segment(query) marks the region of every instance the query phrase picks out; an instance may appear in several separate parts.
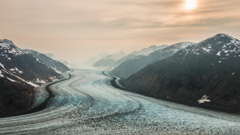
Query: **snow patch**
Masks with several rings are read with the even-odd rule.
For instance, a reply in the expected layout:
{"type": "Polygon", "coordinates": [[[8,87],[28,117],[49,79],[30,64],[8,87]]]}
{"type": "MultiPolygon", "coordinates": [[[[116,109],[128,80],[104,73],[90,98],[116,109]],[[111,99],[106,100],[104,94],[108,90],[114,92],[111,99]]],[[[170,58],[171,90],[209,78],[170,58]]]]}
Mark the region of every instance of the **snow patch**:
{"type": "Polygon", "coordinates": [[[208,52],[212,51],[208,48],[205,48],[203,47],[202,49],[207,52],[208,52]]]}
{"type": "Polygon", "coordinates": [[[31,82],[29,82],[14,74],[10,72],[4,71],[7,73],[15,77],[23,82],[24,82],[34,87],[38,87],[39,86],[31,82]]]}
{"type": "Polygon", "coordinates": [[[2,73],[1,69],[0,72],[0,77],[2,77],[3,79],[4,75],[2,73]]]}
{"type": "Polygon", "coordinates": [[[55,66],[53,69],[53,66],[52,68],[56,73],[61,74],[62,74],[62,72],[57,70],[55,66]]]}
{"type": "Polygon", "coordinates": [[[55,81],[58,79],[54,76],[53,77],[49,77],[50,80],[55,81]]]}
{"type": "Polygon", "coordinates": [[[221,34],[220,37],[225,37],[225,35],[223,34],[221,34]]]}
{"type": "Polygon", "coordinates": [[[26,83],[34,87],[37,87],[40,86],[32,82],[28,82],[26,83]]]}
{"type": "Polygon", "coordinates": [[[211,102],[211,100],[209,100],[207,95],[203,95],[201,99],[200,99],[196,101],[200,104],[208,102],[211,102]]]}
{"type": "Polygon", "coordinates": [[[17,82],[17,81],[12,79],[8,77],[6,77],[9,81],[13,82],[17,82]]]}
{"type": "Polygon", "coordinates": [[[36,83],[45,84],[47,82],[43,80],[40,80],[38,77],[35,82],[36,83]]]}
{"type": "Polygon", "coordinates": [[[5,69],[4,65],[0,63],[0,66],[4,69],[5,69]]]}
{"type": "Polygon", "coordinates": [[[9,70],[15,73],[18,72],[19,74],[23,74],[23,71],[19,70],[16,66],[15,68],[12,68],[9,70]]]}

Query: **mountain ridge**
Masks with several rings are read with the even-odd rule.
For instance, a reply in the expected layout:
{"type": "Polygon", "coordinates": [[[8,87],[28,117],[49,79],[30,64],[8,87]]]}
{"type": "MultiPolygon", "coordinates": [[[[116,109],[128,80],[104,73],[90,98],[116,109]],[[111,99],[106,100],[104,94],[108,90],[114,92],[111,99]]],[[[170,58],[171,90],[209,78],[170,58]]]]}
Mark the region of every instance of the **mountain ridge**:
{"type": "MultiPolygon", "coordinates": [[[[114,68],[111,72],[114,75],[122,78],[126,78],[135,73],[139,71],[150,64],[154,63],[155,62],[166,58],[171,56],[179,50],[188,46],[189,45],[194,44],[191,42],[180,42],[170,46],[162,45],[164,46],[159,46],[159,48],[152,50],[150,54],[149,52],[148,55],[132,55],[136,52],[134,52],[132,53],[127,56],[129,58],[124,59],[124,61],[119,65],[114,68]]],[[[142,54],[141,51],[143,50],[144,50],[143,48],[140,52],[140,54],[142,54]]],[[[151,47],[152,46],[148,47],[151,48],[151,47]]]]}
{"type": "Polygon", "coordinates": [[[106,56],[100,59],[93,64],[94,67],[112,67],[116,61],[117,61],[125,56],[125,52],[121,51],[120,52],[114,53],[106,56]]]}
{"type": "Polygon", "coordinates": [[[240,44],[239,40],[225,34],[218,34],[214,36],[195,44],[191,45],[186,48],[180,50],[172,56],[157,62],[148,66],[137,73],[131,76],[126,79],[122,79],[121,82],[125,87],[131,91],[150,96],[162,99],[185,104],[194,104],[199,106],[210,105],[227,107],[239,109],[240,103],[240,71],[239,73],[240,65],[240,44]]]}
{"type": "Polygon", "coordinates": [[[33,50],[25,49],[24,51],[30,54],[38,60],[39,60],[45,64],[47,66],[51,68],[56,72],[58,73],[67,72],[71,70],[66,66],[66,65],[59,61],[53,59],[44,54],[33,50]]]}

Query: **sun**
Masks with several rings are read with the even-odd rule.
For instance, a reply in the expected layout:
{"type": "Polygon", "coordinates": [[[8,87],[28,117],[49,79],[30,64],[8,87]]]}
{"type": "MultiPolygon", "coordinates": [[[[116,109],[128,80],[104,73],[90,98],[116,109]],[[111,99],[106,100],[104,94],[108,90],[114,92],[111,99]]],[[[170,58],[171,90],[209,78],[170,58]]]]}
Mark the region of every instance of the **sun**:
{"type": "Polygon", "coordinates": [[[190,10],[192,10],[196,8],[197,4],[197,0],[185,0],[185,9],[190,10]]]}

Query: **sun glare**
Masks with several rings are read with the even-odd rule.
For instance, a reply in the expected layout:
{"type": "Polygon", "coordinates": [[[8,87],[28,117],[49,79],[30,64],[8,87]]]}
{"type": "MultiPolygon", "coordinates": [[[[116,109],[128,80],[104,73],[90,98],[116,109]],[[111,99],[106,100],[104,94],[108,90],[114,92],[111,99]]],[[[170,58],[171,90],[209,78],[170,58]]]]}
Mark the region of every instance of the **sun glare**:
{"type": "Polygon", "coordinates": [[[191,10],[195,9],[197,4],[197,0],[185,0],[185,9],[190,10],[191,10]]]}

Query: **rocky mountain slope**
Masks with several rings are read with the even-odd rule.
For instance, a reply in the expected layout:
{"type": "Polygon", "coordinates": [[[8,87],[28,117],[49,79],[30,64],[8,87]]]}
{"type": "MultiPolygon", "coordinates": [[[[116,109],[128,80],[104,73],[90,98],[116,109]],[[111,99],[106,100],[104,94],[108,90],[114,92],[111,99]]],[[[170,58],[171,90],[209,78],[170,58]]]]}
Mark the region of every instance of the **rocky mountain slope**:
{"type": "Polygon", "coordinates": [[[148,48],[147,48],[137,52],[139,53],[134,52],[127,56],[129,57],[125,58],[123,62],[112,70],[111,73],[116,76],[123,78],[126,78],[135,73],[136,73],[145,67],[155,62],[166,58],[171,56],[179,50],[193,44],[194,43],[188,42],[183,42],[175,44],[174,44],[170,46],[163,45],[161,46],[152,46],[148,48]],[[146,54],[145,51],[145,50],[148,50],[146,54]]]}
{"type": "Polygon", "coordinates": [[[61,75],[60,75],[50,68],[46,66],[43,62],[38,59],[37,59],[30,54],[28,53],[24,50],[17,47],[12,41],[4,39],[5,40],[0,40],[0,62],[1,64],[8,72],[13,74],[24,80],[29,82],[38,84],[38,83],[51,81],[55,79],[61,78],[61,75]]]}
{"type": "Polygon", "coordinates": [[[219,34],[215,36],[181,50],[172,56],[148,66],[130,77],[121,81],[121,82],[128,90],[150,96],[180,103],[201,106],[208,106],[208,108],[216,107],[240,109],[240,41],[237,39],[225,34],[219,34]]]}
{"type": "Polygon", "coordinates": [[[27,109],[31,106],[35,97],[34,93],[33,88],[41,84],[52,81],[56,79],[60,79],[61,75],[57,73],[52,69],[47,66],[41,61],[33,56],[29,53],[22,49],[16,46],[12,41],[5,39],[1,40],[0,41],[0,97],[0,117],[6,115],[12,115],[27,109]]]}
{"type": "MultiPolygon", "coordinates": [[[[26,50],[24,51],[30,54],[38,60],[39,60],[45,64],[47,66],[51,68],[58,73],[60,73],[70,71],[70,70],[66,65],[59,61],[55,60],[50,57],[46,55],[33,50],[26,50]]],[[[49,55],[52,56],[53,58],[53,55],[49,55]]]]}

